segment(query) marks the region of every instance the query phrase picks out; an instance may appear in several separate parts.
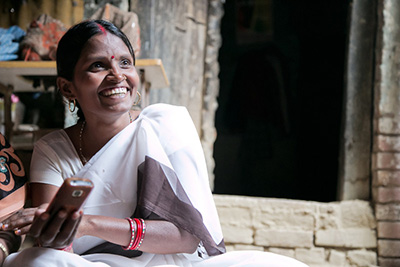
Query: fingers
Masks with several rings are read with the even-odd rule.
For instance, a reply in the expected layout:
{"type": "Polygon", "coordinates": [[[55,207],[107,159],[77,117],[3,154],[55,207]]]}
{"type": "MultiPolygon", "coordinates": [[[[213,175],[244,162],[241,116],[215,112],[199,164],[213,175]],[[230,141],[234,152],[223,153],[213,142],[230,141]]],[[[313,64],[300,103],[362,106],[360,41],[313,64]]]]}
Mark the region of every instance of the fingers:
{"type": "Polygon", "coordinates": [[[0,224],[1,230],[13,230],[16,235],[24,235],[29,233],[33,237],[38,239],[38,241],[42,246],[58,248],[65,247],[72,243],[81,221],[83,212],[82,211],[78,211],[68,214],[65,210],[61,210],[54,216],[50,217],[49,213],[45,212],[46,205],[38,208],[26,209],[22,209],[12,215],[1,223],[0,224]]]}
{"type": "Polygon", "coordinates": [[[19,210],[15,213],[2,222],[1,225],[2,230],[6,231],[9,230],[14,230],[17,235],[21,234],[25,234],[33,220],[35,213],[37,209],[36,208],[32,208],[30,209],[23,209],[19,210]]]}
{"type": "Polygon", "coordinates": [[[72,241],[73,241],[79,225],[82,218],[82,212],[74,212],[65,222],[61,229],[61,230],[54,240],[52,245],[56,248],[61,247],[65,247],[72,243],[72,241]]]}
{"type": "Polygon", "coordinates": [[[68,215],[66,211],[64,210],[60,210],[51,220],[50,222],[46,224],[46,227],[41,227],[41,232],[39,238],[40,244],[43,246],[50,246],[55,245],[53,242],[56,238],[60,231],[62,226],[68,215]]]}
{"type": "Polygon", "coordinates": [[[49,247],[60,248],[68,246],[73,240],[82,216],[82,212],[74,212],[68,216],[67,212],[64,210],[60,210],[54,218],[50,220],[40,220],[41,226],[34,230],[39,240],[39,242],[42,246],[49,247]]]}
{"type": "Polygon", "coordinates": [[[45,212],[41,213],[39,212],[34,215],[36,215],[34,220],[30,228],[29,234],[34,237],[37,238],[39,237],[41,233],[43,228],[45,228],[45,227],[48,222],[50,218],[50,215],[47,213],[45,212]]]}

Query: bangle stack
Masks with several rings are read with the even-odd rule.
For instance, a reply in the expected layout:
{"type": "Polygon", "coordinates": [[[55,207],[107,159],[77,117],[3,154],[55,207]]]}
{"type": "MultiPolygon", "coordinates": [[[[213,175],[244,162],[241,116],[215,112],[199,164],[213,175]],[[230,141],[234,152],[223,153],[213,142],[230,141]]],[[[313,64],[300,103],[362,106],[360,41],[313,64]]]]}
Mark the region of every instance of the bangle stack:
{"type": "Polygon", "coordinates": [[[134,219],[130,218],[126,218],[129,222],[130,224],[131,236],[130,240],[129,245],[125,247],[126,246],[121,247],[125,250],[138,250],[140,247],[143,241],[145,235],[146,227],[143,219],[139,219],[135,218],[134,219]],[[135,228],[136,230],[136,235],[135,232],[135,228]]]}

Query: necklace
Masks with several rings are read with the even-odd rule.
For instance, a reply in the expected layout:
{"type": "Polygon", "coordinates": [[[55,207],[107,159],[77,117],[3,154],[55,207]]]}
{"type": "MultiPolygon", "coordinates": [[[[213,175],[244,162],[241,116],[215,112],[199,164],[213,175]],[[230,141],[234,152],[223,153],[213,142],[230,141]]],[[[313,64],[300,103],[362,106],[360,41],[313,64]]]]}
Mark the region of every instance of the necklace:
{"type": "MultiPolygon", "coordinates": [[[[88,162],[86,158],[83,154],[82,143],[82,138],[83,132],[86,122],[87,121],[83,121],[81,125],[80,131],[79,134],[79,155],[84,165],[88,162]]],[[[131,117],[130,111],[128,111],[129,119],[131,124],[133,122],[132,115],[131,117]]]]}
{"type": "Polygon", "coordinates": [[[87,159],[84,156],[82,150],[82,135],[84,127],[86,123],[86,121],[83,121],[80,129],[79,138],[79,151],[80,157],[84,165],[87,163],[87,159]]]}
{"type": "Polygon", "coordinates": [[[131,117],[130,111],[128,111],[129,119],[131,124],[133,122],[132,115],[131,117]]]}

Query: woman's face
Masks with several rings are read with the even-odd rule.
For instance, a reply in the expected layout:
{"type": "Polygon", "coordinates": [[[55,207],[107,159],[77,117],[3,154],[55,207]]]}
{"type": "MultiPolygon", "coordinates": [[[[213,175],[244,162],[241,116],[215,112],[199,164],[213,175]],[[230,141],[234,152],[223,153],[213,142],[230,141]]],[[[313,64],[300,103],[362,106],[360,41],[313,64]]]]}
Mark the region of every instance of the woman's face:
{"type": "Polygon", "coordinates": [[[132,106],[135,101],[139,78],[133,63],[133,58],[124,42],[118,37],[108,32],[104,34],[98,34],[90,38],[83,48],[79,59],[75,67],[71,90],[75,95],[85,115],[86,121],[92,116],[100,116],[104,119],[108,116],[119,115],[128,111],[132,106]]]}

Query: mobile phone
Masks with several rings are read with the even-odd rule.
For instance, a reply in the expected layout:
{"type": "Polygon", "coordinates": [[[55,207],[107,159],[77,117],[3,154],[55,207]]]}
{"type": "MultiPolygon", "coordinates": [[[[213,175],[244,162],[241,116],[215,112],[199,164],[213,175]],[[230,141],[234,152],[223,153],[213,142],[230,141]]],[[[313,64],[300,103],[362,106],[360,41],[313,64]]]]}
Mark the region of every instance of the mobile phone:
{"type": "Polygon", "coordinates": [[[91,180],[83,178],[72,177],[65,179],[62,185],[59,189],[47,208],[46,212],[50,214],[50,220],[62,209],[66,211],[68,215],[80,209],[85,201],[89,195],[94,186],[91,180]]]}
{"type": "Polygon", "coordinates": [[[93,184],[91,180],[83,178],[72,177],[64,180],[64,182],[57,192],[55,196],[48,206],[47,211],[50,215],[50,217],[54,216],[59,210],[64,209],[69,214],[80,209],[93,188],[93,184]]]}

